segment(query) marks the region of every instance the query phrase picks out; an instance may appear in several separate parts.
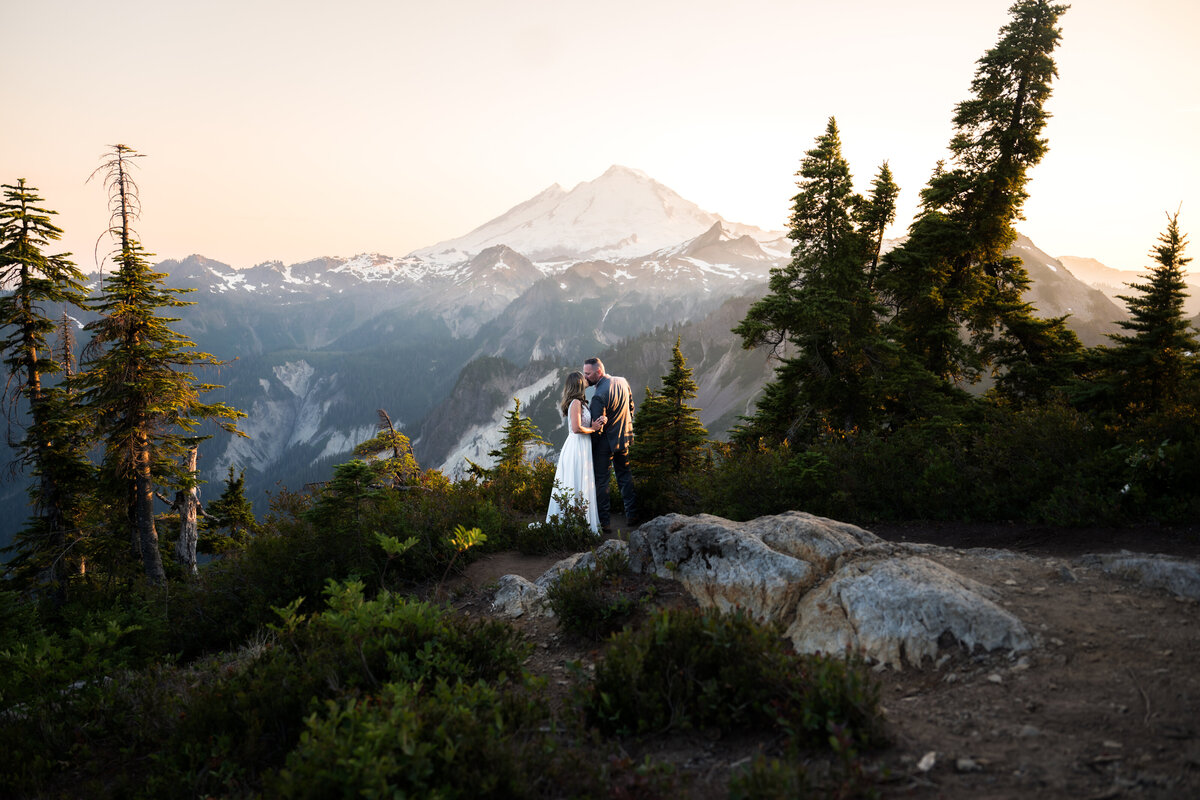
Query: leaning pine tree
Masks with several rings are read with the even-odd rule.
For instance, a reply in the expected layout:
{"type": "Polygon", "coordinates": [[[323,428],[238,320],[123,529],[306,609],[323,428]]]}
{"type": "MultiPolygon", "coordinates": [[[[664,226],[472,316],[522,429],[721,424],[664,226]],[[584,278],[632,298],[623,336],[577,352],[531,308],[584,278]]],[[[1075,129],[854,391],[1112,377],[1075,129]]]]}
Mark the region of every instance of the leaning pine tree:
{"type": "Polygon", "coordinates": [[[147,579],[156,584],[165,580],[154,517],[155,489],[188,490],[197,480],[182,464],[186,452],[203,437],[195,435],[200,421],[211,419],[228,432],[240,434],[232,421],[245,414],[222,403],[203,403],[200,397],[217,386],[197,382],[194,367],[221,365],[213,356],[195,350],[193,341],[170,328],[177,319],[158,315],[162,309],[191,305],[175,297],[184,290],[164,288],[165,274],[153,271],[147,261],[148,255],[134,238],[131,226],[140,209],[137,188],[128,171],[138,154],[128,146],[117,144],[99,169],[109,193],[112,216],[109,232],[118,242],[113,257],[117,271],[106,281],[94,307],[102,316],[86,327],[93,335],[85,353],[88,359],[80,381],[83,402],[93,414],[104,449],[102,471],[116,491],[115,506],[125,512],[115,524],[127,530],[134,553],[140,557],[147,579]]]}
{"type": "Polygon", "coordinates": [[[83,307],[87,299],[82,274],[68,258],[69,254],[48,255],[43,250],[63,232],[50,221],[54,212],[40,207],[41,197],[21,179],[14,185],[4,185],[4,199],[0,204],[0,285],[10,290],[0,297],[0,348],[7,370],[4,405],[9,414],[22,404],[26,415],[25,433],[17,445],[19,461],[38,479],[30,490],[35,513],[15,541],[16,557],[10,565],[11,574],[59,580],[69,572],[82,572],[86,562],[79,544],[83,511],[89,491],[91,468],[87,461],[83,420],[74,410],[62,375],[69,369],[72,356],[68,345],[60,360],[47,341],[57,324],[47,313],[47,305],[83,307]],[[44,378],[58,378],[54,384],[44,378]]]}
{"type": "Polygon", "coordinates": [[[894,311],[889,333],[920,368],[949,383],[975,382],[991,367],[1000,373],[1001,384],[1011,374],[1010,394],[1017,396],[1045,390],[1045,380],[1037,373],[1054,373],[1059,358],[1077,354],[1081,346],[1060,319],[1038,320],[1022,296],[1030,282],[1021,260],[1006,253],[1016,239],[1015,225],[1027,195],[1028,171],[1043,158],[1048,146],[1041,134],[1050,115],[1045,108],[1057,70],[1052,55],[1061,36],[1056,22],[1067,7],[1042,0],[1020,0],[1010,8],[1010,22],[1001,29],[999,42],[980,59],[972,85],[973,96],[956,107],[950,165],[940,164],[921,195],[923,205],[906,242],[883,257],[876,285],[894,311]]]}

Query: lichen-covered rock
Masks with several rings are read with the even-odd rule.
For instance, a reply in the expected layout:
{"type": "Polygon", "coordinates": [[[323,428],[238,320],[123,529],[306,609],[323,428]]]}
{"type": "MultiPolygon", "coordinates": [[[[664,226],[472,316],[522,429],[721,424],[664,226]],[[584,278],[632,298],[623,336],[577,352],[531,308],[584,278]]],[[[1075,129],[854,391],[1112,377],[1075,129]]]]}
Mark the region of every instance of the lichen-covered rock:
{"type": "Polygon", "coordinates": [[[947,636],[970,651],[978,646],[989,651],[1002,648],[1013,651],[1028,650],[1034,642],[1020,620],[994,603],[994,590],[922,557],[850,560],[825,581],[804,596],[786,633],[798,652],[843,653],[847,648],[875,661],[899,667],[906,663],[919,667],[925,657],[934,658],[947,636]]]}
{"type": "Polygon", "coordinates": [[[806,589],[820,577],[820,573],[808,562],[773,549],[764,543],[761,537],[743,532],[741,524],[708,515],[693,517],[666,515],[644,524],[630,535],[629,554],[631,571],[675,579],[683,585],[702,607],[711,607],[723,611],[743,609],[762,622],[790,615],[806,589]]]}
{"type": "Polygon", "coordinates": [[[1140,554],[1123,551],[1118,553],[1100,554],[1091,554],[1080,557],[1079,562],[1088,565],[1101,567],[1104,571],[1139,583],[1149,587],[1167,590],[1178,596],[1200,600],[1200,562],[1159,554],[1140,554]]]}
{"type": "Polygon", "coordinates": [[[536,585],[544,591],[548,589],[559,577],[563,572],[579,569],[592,570],[595,566],[598,558],[603,558],[614,553],[628,553],[628,544],[619,540],[606,540],[594,550],[575,554],[557,562],[552,566],[535,581],[536,585]]]}
{"type": "Polygon", "coordinates": [[[1034,640],[1015,616],[996,605],[993,590],[916,554],[930,549],[889,543],[860,528],[797,511],[741,523],[707,515],[692,517],[669,515],[653,520],[630,535],[629,552],[631,570],[678,579],[702,606],[722,610],[743,609],[759,620],[780,623],[798,651],[841,654],[848,648],[873,660],[901,667],[904,663],[919,665],[926,656],[935,656],[940,646],[952,642],[967,648],[1026,650],[1034,640]]]}
{"type": "Polygon", "coordinates": [[[549,614],[545,590],[534,583],[518,575],[509,574],[501,577],[498,582],[498,587],[492,601],[492,607],[498,616],[512,618],[524,616],[543,616],[549,614]]]}
{"type": "Polygon", "coordinates": [[[743,523],[733,523],[744,533],[757,537],[770,548],[810,563],[822,570],[829,570],[840,556],[867,546],[883,544],[883,540],[872,533],[856,526],[798,511],[790,511],[779,515],[762,517],[743,523]]]}
{"type": "Polygon", "coordinates": [[[498,582],[498,587],[492,601],[493,610],[501,617],[516,618],[526,615],[550,617],[554,615],[547,601],[547,590],[566,571],[577,569],[593,569],[598,559],[610,554],[627,552],[627,543],[616,540],[607,540],[594,550],[575,554],[554,564],[536,580],[532,582],[518,575],[503,575],[498,582]]]}
{"type": "MultiPolygon", "coordinates": [[[[996,604],[995,590],[922,556],[942,550],[933,546],[889,543],[858,527],[796,511],[739,523],[708,515],[693,516],[667,515],[648,522],[631,534],[627,550],[631,571],[678,580],[701,606],[722,611],[741,609],[760,621],[778,623],[797,651],[842,654],[849,649],[881,664],[919,666],[945,646],[1017,652],[1031,648],[1035,642],[1018,618],[996,604]]],[[[597,557],[627,548],[623,542],[607,541],[594,553],[580,553],[556,563],[534,583],[513,575],[503,577],[493,603],[499,613],[509,616],[550,615],[545,591],[567,570],[594,568],[597,557]]]]}

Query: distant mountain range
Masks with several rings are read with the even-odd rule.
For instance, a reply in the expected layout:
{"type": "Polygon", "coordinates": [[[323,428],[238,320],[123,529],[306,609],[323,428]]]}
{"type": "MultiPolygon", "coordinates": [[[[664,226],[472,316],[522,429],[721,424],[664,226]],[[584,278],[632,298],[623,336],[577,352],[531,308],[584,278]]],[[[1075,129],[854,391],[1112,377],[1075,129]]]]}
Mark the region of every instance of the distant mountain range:
{"type": "MultiPolygon", "coordinates": [[[[1062,256],[1058,259],[1073,275],[1083,282],[1100,291],[1121,308],[1125,308],[1125,303],[1118,296],[1131,294],[1130,283],[1144,282],[1147,274],[1146,270],[1136,271],[1121,270],[1109,267],[1095,259],[1070,256],[1062,256]]],[[[1189,317],[1200,315],[1200,283],[1188,281],[1188,296],[1184,303],[1184,313],[1189,317]]]]}
{"type": "MultiPolygon", "coordinates": [[[[517,396],[544,433],[556,443],[561,433],[555,407],[563,376],[590,355],[602,356],[612,372],[629,377],[638,398],[666,372],[676,336],[701,388],[696,403],[711,434],[720,437],[741,416],[752,413],[757,394],[774,369],[763,351],[745,352],[731,331],[765,287],[771,269],[789,260],[791,243],[784,234],[733,223],[701,209],[637,170],[617,166],[569,191],[555,185],[468,234],[397,258],[375,254],[319,259],[288,265],[273,261],[240,270],[198,255],[157,265],[173,287],[196,289],[176,325],[205,351],[232,362],[203,379],[225,385],[212,396],[248,412],[242,424],[248,440],[217,433],[201,450],[201,470],[213,497],[228,465],[246,470],[248,486],[258,501],[279,482],[291,488],[327,478],[333,465],[346,460],[355,444],[369,437],[380,407],[412,438],[419,463],[455,473],[467,459],[486,462],[504,414],[517,396]]],[[[1028,297],[1045,316],[1071,315],[1069,322],[1088,344],[1100,343],[1125,313],[1109,299],[1022,237],[1014,247],[1034,280],[1028,297]]],[[[0,498],[6,506],[22,501],[10,488],[0,498]]]]}

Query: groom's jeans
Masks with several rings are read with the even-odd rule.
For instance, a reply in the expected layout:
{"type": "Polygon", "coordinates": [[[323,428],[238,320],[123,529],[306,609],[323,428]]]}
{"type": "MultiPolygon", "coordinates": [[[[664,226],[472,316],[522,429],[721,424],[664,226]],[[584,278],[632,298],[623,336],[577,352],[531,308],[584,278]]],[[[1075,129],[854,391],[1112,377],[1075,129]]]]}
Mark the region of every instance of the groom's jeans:
{"type": "Polygon", "coordinates": [[[596,500],[598,517],[602,527],[608,527],[610,523],[610,512],[609,483],[610,469],[615,471],[627,519],[634,519],[636,515],[636,496],[627,453],[612,452],[606,438],[596,436],[593,440],[593,464],[596,483],[596,500]]]}

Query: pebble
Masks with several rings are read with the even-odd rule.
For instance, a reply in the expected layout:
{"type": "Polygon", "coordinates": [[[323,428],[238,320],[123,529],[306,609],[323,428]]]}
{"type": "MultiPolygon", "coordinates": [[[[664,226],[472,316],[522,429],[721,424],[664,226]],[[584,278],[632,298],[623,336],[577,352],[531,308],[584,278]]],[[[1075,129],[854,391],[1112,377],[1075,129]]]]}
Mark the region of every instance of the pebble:
{"type": "Polygon", "coordinates": [[[1003,683],[1003,679],[1000,675],[996,673],[992,673],[987,676],[988,681],[995,684],[999,684],[1003,683]]]}
{"type": "Polygon", "coordinates": [[[931,770],[936,763],[937,757],[936,751],[929,751],[921,757],[916,768],[922,772],[927,772],[931,770]]]}
{"type": "Polygon", "coordinates": [[[976,772],[982,770],[982,766],[972,759],[968,757],[963,757],[956,760],[955,764],[957,772],[976,772]]]}
{"type": "Polygon", "coordinates": [[[1041,732],[1036,726],[1026,724],[1020,729],[1018,736],[1022,738],[1033,738],[1041,735],[1041,732]]]}

